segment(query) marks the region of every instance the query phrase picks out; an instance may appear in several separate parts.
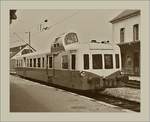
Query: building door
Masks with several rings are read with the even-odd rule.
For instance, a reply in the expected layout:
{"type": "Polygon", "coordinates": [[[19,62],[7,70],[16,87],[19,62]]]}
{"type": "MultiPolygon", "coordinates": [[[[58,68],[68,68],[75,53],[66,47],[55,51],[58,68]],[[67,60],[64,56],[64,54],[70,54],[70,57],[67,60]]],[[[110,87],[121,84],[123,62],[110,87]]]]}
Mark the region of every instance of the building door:
{"type": "Polygon", "coordinates": [[[124,71],[125,69],[125,54],[123,53],[121,53],[121,60],[122,68],[121,66],[122,69],[120,70],[124,71]]]}
{"type": "Polygon", "coordinates": [[[134,55],[134,74],[136,75],[140,75],[140,56],[139,52],[135,52],[134,55]]]}

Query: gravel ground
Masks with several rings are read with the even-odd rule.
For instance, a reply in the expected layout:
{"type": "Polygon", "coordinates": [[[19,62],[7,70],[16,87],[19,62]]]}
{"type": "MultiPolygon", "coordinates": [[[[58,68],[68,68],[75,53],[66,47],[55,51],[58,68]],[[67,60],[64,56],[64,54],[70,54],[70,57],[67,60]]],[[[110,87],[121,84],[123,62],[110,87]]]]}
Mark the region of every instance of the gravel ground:
{"type": "Polygon", "coordinates": [[[121,88],[111,88],[107,89],[101,93],[105,94],[117,97],[123,98],[129,100],[140,102],[140,89],[136,89],[132,88],[123,87],[121,88]]]}

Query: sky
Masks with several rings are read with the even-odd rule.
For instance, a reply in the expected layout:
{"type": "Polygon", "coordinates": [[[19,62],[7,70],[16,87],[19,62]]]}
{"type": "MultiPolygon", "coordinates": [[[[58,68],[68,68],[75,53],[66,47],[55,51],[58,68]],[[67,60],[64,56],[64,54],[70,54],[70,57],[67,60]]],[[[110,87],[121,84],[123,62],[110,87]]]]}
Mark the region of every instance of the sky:
{"type": "Polygon", "coordinates": [[[17,16],[17,20],[13,20],[12,24],[10,26],[10,47],[14,47],[20,45],[25,44],[22,40],[26,41],[28,44],[29,36],[29,31],[31,34],[31,46],[37,50],[38,51],[49,50],[50,48],[51,43],[53,42],[55,38],[63,33],[68,32],[76,32],[78,36],[80,43],[87,43],[91,40],[103,41],[107,40],[112,41],[112,25],[109,21],[111,20],[123,11],[124,10],[119,10],[115,9],[109,10],[98,9],[92,10],[78,10],[80,9],[75,10],[71,9],[72,10],[58,10],[60,9],[54,10],[33,10],[25,9],[23,10],[17,10],[16,14],[17,16]],[[42,31],[40,31],[40,25],[42,29],[44,27],[49,27],[49,29],[42,31]],[[47,20],[47,22],[44,21],[47,20]]]}

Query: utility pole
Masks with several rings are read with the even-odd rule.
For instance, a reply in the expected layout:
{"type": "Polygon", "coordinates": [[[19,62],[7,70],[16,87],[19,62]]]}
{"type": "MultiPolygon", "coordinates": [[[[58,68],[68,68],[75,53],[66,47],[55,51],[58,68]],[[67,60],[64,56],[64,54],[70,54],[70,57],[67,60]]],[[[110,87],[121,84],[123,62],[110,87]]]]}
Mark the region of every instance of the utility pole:
{"type": "Polygon", "coordinates": [[[24,32],[29,34],[29,45],[31,45],[31,34],[30,36],[31,32],[24,32]]]}

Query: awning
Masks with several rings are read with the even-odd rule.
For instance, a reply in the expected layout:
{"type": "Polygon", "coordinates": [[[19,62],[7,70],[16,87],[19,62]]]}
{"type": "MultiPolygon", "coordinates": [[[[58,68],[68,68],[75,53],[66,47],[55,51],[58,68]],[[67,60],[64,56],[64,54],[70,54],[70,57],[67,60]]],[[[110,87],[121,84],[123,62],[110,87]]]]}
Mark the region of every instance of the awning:
{"type": "Polygon", "coordinates": [[[140,51],[140,41],[131,41],[133,42],[120,43],[118,44],[121,50],[133,50],[140,51]]]}

